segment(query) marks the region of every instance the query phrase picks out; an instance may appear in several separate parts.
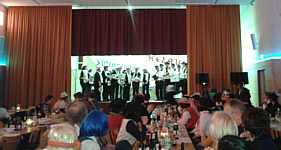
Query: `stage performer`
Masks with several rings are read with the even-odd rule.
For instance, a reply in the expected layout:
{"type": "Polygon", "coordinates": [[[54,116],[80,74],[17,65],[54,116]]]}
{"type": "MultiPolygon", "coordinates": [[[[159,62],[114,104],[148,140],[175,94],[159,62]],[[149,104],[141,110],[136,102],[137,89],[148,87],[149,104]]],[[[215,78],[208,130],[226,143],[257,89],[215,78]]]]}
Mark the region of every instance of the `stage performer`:
{"type": "Polygon", "coordinates": [[[133,92],[133,97],[134,95],[139,93],[139,86],[141,75],[139,71],[138,72],[139,68],[136,67],[134,72],[132,74],[132,78],[133,92]]]}
{"type": "Polygon", "coordinates": [[[182,62],[182,65],[180,75],[180,86],[182,89],[182,95],[186,95],[187,93],[187,63],[186,62],[182,62]]]}
{"type": "Polygon", "coordinates": [[[89,87],[88,82],[88,73],[87,66],[83,66],[80,74],[80,84],[82,88],[82,92],[83,96],[86,96],[88,93],[88,85],[89,87]]]}
{"type": "Polygon", "coordinates": [[[150,97],[149,89],[150,77],[150,73],[146,70],[148,69],[143,69],[143,74],[142,87],[143,95],[144,93],[145,97],[150,97]]]}
{"type": "Polygon", "coordinates": [[[155,91],[157,99],[158,100],[163,100],[164,96],[164,91],[163,84],[164,86],[163,78],[163,74],[160,70],[159,66],[155,66],[155,71],[156,69],[155,76],[154,74],[153,78],[155,81],[155,86],[156,84],[155,91]]]}
{"type": "Polygon", "coordinates": [[[130,95],[131,81],[131,72],[129,67],[126,67],[126,69],[124,73],[125,75],[125,80],[124,91],[123,98],[126,102],[127,101],[130,99],[130,95]]]}
{"type": "Polygon", "coordinates": [[[164,94],[166,97],[166,89],[169,84],[170,86],[170,71],[171,73],[170,68],[170,63],[169,62],[165,62],[164,75],[163,74],[164,80],[164,94]]]}
{"type": "Polygon", "coordinates": [[[102,94],[103,98],[103,101],[108,101],[109,99],[110,94],[111,94],[110,90],[111,86],[111,78],[110,71],[108,69],[108,65],[105,65],[104,68],[103,72],[102,70],[103,84],[103,90],[102,94]]]}
{"type": "Polygon", "coordinates": [[[177,92],[179,90],[179,86],[180,76],[180,72],[177,66],[177,68],[176,68],[174,63],[172,63],[171,66],[171,76],[170,74],[171,77],[170,78],[172,86],[173,84],[177,92]]]}
{"type": "Polygon", "coordinates": [[[101,93],[100,91],[103,83],[103,79],[101,70],[101,66],[99,65],[97,65],[96,68],[96,72],[94,76],[94,92],[96,95],[96,99],[97,101],[101,101],[101,93]]]}

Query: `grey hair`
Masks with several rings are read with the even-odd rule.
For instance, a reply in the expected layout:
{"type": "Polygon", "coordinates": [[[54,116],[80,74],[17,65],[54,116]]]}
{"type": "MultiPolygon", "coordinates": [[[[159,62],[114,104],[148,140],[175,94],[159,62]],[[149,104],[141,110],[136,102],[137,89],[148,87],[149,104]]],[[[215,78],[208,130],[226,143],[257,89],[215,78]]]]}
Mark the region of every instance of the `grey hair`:
{"type": "Polygon", "coordinates": [[[221,139],[223,136],[228,135],[238,135],[238,129],[237,125],[235,121],[230,115],[225,112],[221,111],[218,111],[217,113],[216,111],[212,117],[209,129],[209,133],[213,139],[213,140],[217,141],[221,139]]]}
{"type": "Polygon", "coordinates": [[[67,110],[66,113],[66,118],[73,124],[80,124],[86,116],[88,114],[88,110],[86,105],[82,102],[75,102],[71,104],[70,105],[67,110]]]}

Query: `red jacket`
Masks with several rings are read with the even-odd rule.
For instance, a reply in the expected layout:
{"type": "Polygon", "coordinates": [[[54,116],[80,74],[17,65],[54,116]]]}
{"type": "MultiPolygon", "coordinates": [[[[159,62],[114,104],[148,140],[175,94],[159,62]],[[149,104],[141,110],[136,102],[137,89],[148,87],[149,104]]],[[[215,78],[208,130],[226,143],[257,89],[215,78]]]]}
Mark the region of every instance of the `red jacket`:
{"type": "Polygon", "coordinates": [[[188,107],[184,109],[183,112],[188,111],[190,113],[191,117],[185,125],[187,129],[191,129],[195,128],[195,125],[197,121],[199,118],[199,117],[196,112],[192,107],[188,107]]]}

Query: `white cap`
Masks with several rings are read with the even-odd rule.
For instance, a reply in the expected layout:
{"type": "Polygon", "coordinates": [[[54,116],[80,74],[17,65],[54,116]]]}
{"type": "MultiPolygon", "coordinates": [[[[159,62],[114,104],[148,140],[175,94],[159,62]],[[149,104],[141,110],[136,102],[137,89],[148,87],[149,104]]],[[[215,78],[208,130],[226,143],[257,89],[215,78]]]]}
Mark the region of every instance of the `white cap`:
{"type": "Polygon", "coordinates": [[[69,95],[65,92],[61,92],[63,93],[60,93],[60,98],[64,98],[68,96],[69,95]]]}
{"type": "Polygon", "coordinates": [[[99,63],[96,67],[97,68],[101,68],[102,67],[99,63]]]}

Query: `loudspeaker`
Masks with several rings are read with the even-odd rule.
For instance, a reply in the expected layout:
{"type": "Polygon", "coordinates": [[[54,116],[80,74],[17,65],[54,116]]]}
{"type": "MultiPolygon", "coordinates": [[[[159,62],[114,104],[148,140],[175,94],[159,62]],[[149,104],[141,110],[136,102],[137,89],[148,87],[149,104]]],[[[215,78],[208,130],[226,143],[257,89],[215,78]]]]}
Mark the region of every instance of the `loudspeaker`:
{"type": "Polygon", "coordinates": [[[256,50],[258,49],[258,46],[255,34],[251,34],[251,38],[253,49],[256,50]]]}
{"type": "Polygon", "coordinates": [[[239,84],[246,84],[250,83],[248,81],[248,72],[231,72],[231,83],[236,85],[239,84]]]}
{"type": "Polygon", "coordinates": [[[83,56],[78,56],[78,69],[81,70],[83,66],[83,56]]]}
{"type": "Polygon", "coordinates": [[[203,86],[207,86],[209,83],[209,77],[208,73],[197,73],[196,76],[196,83],[202,85],[203,86]]]}

